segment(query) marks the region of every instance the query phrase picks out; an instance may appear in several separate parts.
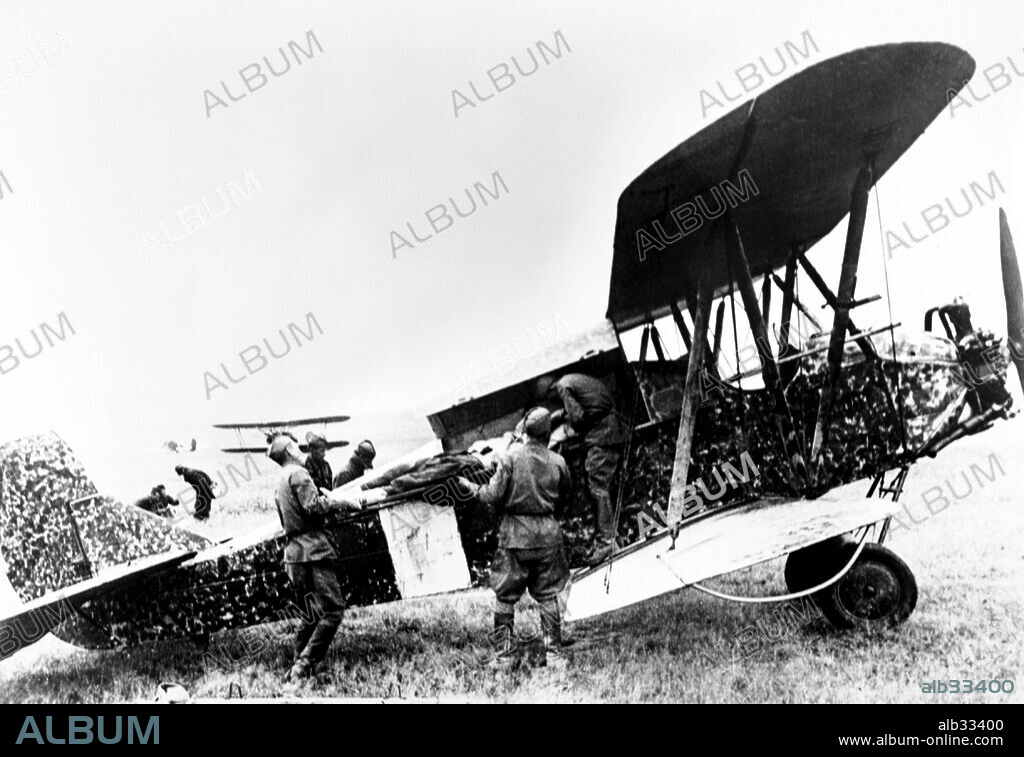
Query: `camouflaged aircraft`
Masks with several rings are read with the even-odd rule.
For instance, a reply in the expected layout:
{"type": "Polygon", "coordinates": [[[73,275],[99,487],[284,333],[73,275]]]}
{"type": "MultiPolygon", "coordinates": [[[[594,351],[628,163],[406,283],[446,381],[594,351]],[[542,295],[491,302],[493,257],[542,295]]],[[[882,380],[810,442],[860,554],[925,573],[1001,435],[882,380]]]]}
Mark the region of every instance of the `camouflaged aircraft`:
{"type": "MultiPolygon", "coordinates": [[[[592,519],[585,496],[578,497],[560,514],[574,576],[567,599],[567,617],[581,619],[691,586],[734,600],[700,582],[784,555],[788,593],[777,600],[810,595],[836,627],[902,623],[916,606],[917,586],[910,568],[883,544],[909,469],[916,460],[1012,415],[1006,384],[1009,362],[1024,371],[1024,312],[1019,271],[1005,216],[1000,214],[1002,268],[1010,344],[973,325],[965,302],[941,305],[926,312],[923,332],[890,323],[871,329],[854,322],[851,312],[878,297],[856,298],[857,272],[870,190],[974,74],[975,62],[964,50],[940,43],[900,43],[860,49],[811,66],[736,108],[663,156],[631,183],[619,197],[607,317],[592,329],[522,359],[468,397],[445,399],[428,415],[436,442],[331,493],[363,503],[365,510],[337,516],[328,526],[342,559],[350,604],[363,605],[463,589],[483,582],[496,542],[496,514],[461,493],[456,476],[487,477],[489,464],[527,408],[538,403],[539,378],[576,371],[598,376],[615,389],[629,433],[615,509],[621,549],[604,565],[584,567],[592,519]],[[813,247],[849,216],[837,290],[833,291],[809,259],[813,247]],[[822,329],[799,292],[799,274],[831,309],[831,328],[822,329]],[[741,367],[736,296],[758,355],[755,370],[741,367]],[[670,359],[659,331],[677,329],[686,354],[670,359]],[[839,494],[837,486],[863,481],[867,497],[839,494]],[[638,360],[626,355],[628,341],[639,342],[638,360]],[[731,311],[731,340],[724,327],[726,305],[731,311]],[[778,329],[769,334],[768,323],[777,313],[778,329]],[[729,341],[737,361],[728,369],[729,341]]],[[[82,647],[97,648],[189,637],[279,620],[294,601],[280,561],[285,538],[273,513],[263,529],[218,544],[99,494],[64,441],[50,433],[0,445],[0,548],[8,580],[23,604],[0,619],[0,657],[50,632],[82,647]]],[[[561,448],[580,484],[583,452],[568,438],[561,448]]]]}

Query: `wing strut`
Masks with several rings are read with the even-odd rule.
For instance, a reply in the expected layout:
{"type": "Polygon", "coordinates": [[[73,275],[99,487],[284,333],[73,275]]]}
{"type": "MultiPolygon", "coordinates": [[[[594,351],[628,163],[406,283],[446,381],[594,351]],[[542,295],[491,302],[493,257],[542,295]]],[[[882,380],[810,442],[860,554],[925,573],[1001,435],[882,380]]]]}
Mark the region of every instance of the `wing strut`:
{"type": "MultiPolygon", "coordinates": [[[[849,223],[838,291],[831,301],[834,311],[834,317],[827,356],[827,376],[821,392],[811,452],[812,474],[816,479],[821,453],[829,441],[830,427],[838,386],[842,371],[842,361],[847,330],[850,325],[849,309],[855,305],[856,278],[869,194],[874,178],[873,168],[870,159],[859,172],[852,191],[849,223]]],[[[807,261],[801,258],[806,266],[807,261]]]]}
{"type": "Polygon", "coordinates": [[[769,276],[765,275],[762,280],[762,320],[767,324],[770,318],[771,296],[771,279],[769,276]]]}
{"type": "Polygon", "coordinates": [[[802,446],[798,441],[792,416],[783,388],[777,363],[772,353],[765,324],[760,310],[748,261],[744,252],[738,228],[731,218],[725,227],[728,259],[735,277],[754,337],[761,363],[761,371],[765,385],[774,398],[782,439],[792,473],[792,482],[798,490],[803,488],[807,480],[802,446]]]}
{"type": "MultiPolygon", "coordinates": [[[[838,300],[836,296],[829,288],[820,274],[807,258],[805,252],[801,252],[799,256],[799,262],[826,301],[834,310],[838,304],[838,300]]],[[[877,357],[877,353],[871,341],[867,338],[859,337],[855,340],[867,357],[877,357]]],[[[852,334],[860,334],[862,330],[857,327],[847,314],[848,331],[852,334]]],[[[816,321],[812,321],[819,330],[820,326],[816,321]]],[[[805,311],[806,316],[814,317],[805,311]]]]}
{"type": "Polygon", "coordinates": [[[673,301],[670,304],[670,309],[674,320],[683,340],[686,349],[688,353],[692,351],[692,340],[689,330],[681,313],[677,303],[673,301]]]}
{"type": "Polygon", "coordinates": [[[718,359],[720,354],[723,331],[724,317],[724,306],[725,304],[724,299],[719,301],[716,314],[714,340],[711,357],[708,365],[717,373],[718,359]]]}
{"type": "MultiPolygon", "coordinates": [[[[802,302],[794,290],[793,303],[803,316],[807,318],[817,330],[821,331],[821,324],[814,315],[802,302]]],[[[784,289],[786,284],[774,273],[772,273],[772,277],[775,282],[780,288],[784,289]]],[[[855,331],[851,324],[851,332],[855,331]]]]}
{"type": "MultiPolygon", "coordinates": [[[[698,280],[694,318],[694,331],[691,350],[689,354],[681,408],[680,425],[677,440],[671,483],[668,513],[668,524],[672,525],[680,521],[683,515],[683,506],[698,405],[698,394],[701,390],[701,374],[707,354],[707,334],[710,308],[713,292],[710,277],[705,269],[698,280]]],[[[678,307],[673,305],[673,314],[678,313],[678,307]]]]}
{"type": "MultiPolygon", "coordinates": [[[[791,350],[789,339],[793,307],[795,298],[795,283],[798,250],[794,250],[787,262],[785,273],[785,280],[780,287],[783,293],[783,298],[779,339],[779,359],[785,358],[791,350]]],[[[765,276],[766,282],[769,277],[765,276]]]]}
{"type": "MultiPolygon", "coordinates": [[[[706,356],[714,354],[711,348],[711,345],[707,338],[708,329],[705,329],[704,336],[699,338],[704,339],[705,343],[704,348],[705,352],[705,356],[702,360],[707,373],[718,379],[717,365],[715,361],[708,361],[706,356]]],[[[690,303],[689,310],[692,319],[696,324],[696,308],[694,302],[694,298],[686,298],[690,303]]]]}
{"type": "Polygon", "coordinates": [[[657,358],[659,362],[666,362],[666,354],[662,344],[661,338],[656,326],[651,322],[651,343],[654,348],[657,358]]]}

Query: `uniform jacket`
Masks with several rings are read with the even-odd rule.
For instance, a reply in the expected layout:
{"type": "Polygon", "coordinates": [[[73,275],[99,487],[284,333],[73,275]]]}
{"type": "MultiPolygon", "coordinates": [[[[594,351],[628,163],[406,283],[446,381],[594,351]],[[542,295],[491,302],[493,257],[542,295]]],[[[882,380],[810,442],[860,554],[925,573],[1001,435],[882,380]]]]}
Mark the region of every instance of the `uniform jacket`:
{"type": "Polygon", "coordinates": [[[564,409],[567,418],[575,431],[585,437],[585,441],[588,446],[610,446],[624,443],[626,439],[624,427],[615,406],[613,395],[607,386],[600,380],[584,374],[567,374],[552,385],[551,391],[556,393],[564,409]]]}
{"type": "Polygon", "coordinates": [[[357,478],[361,477],[367,468],[361,459],[353,453],[350,457],[346,464],[338,473],[334,479],[333,488],[337,488],[344,485],[357,478]]]}
{"type": "Polygon", "coordinates": [[[499,547],[513,549],[527,549],[562,545],[563,536],[555,511],[567,505],[572,494],[571,476],[564,458],[531,438],[521,447],[500,458],[495,472],[488,483],[477,489],[477,498],[483,503],[497,505],[503,516],[499,529],[499,547]]]}
{"type": "Polygon", "coordinates": [[[195,489],[197,496],[211,500],[216,498],[212,488],[213,483],[209,475],[202,471],[197,469],[185,468],[181,474],[184,481],[190,485],[195,489]]]}
{"type": "Polygon", "coordinates": [[[307,456],[305,467],[319,490],[321,488],[329,490],[336,487],[332,486],[333,479],[333,473],[330,465],[325,458],[319,464],[314,460],[312,456],[307,456]]]}
{"type": "Polygon", "coordinates": [[[327,537],[324,527],[324,515],[331,509],[326,497],[319,493],[308,471],[299,465],[293,463],[286,466],[276,491],[275,500],[280,520],[288,539],[284,552],[284,563],[302,563],[336,558],[337,554],[327,537]]]}

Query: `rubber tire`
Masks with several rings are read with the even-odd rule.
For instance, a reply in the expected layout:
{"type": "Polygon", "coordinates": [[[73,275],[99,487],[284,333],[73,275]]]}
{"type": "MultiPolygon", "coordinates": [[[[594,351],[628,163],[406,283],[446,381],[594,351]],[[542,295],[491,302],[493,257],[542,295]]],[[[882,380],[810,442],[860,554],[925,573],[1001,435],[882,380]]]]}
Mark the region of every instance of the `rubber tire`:
{"type": "Polygon", "coordinates": [[[790,553],[787,558],[784,570],[785,582],[790,593],[797,593],[821,584],[838,573],[846,564],[852,556],[857,543],[848,535],[840,535],[790,553]]]}
{"type": "MultiPolygon", "coordinates": [[[[881,627],[894,627],[904,622],[915,609],[918,591],[915,577],[905,562],[889,549],[879,544],[867,543],[853,566],[841,579],[827,588],[813,595],[814,600],[825,616],[836,628],[844,630],[852,629],[869,630],[881,627]]],[[[846,561],[852,556],[851,552],[846,555],[846,561]]]]}

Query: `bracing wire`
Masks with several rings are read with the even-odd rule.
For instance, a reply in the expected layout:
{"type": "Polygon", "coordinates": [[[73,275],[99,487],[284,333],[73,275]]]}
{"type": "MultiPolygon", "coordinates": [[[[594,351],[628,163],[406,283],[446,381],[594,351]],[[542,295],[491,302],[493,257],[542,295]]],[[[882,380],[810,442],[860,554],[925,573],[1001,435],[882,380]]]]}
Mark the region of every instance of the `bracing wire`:
{"type": "Polygon", "coordinates": [[[689,584],[690,587],[718,598],[742,603],[755,604],[773,603],[790,601],[814,594],[825,589],[842,579],[855,564],[865,546],[869,530],[873,533],[874,523],[866,527],[852,556],[846,564],[832,577],[811,588],[779,596],[757,597],[747,597],[727,594],[696,583],[689,584]]]}
{"type": "MultiPolygon", "coordinates": [[[[642,338],[642,346],[635,384],[632,405],[628,422],[628,431],[620,470],[624,472],[629,463],[630,456],[632,451],[636,417],[641,391],[641,384],[647,357],[647,349],[653,330],[656,335],[656,330],[652,329],[653,321],[645,324],[645,334],[646,338],[642,338]]],[[[621,474],[617,483],[616,504],[614,514],[614,529],[617,537],[625,491],[625,486],[621,474]]],[[[610,559],[605,577],[606,589],[609,584],[613,562],[610,559]]]]}
{"type": "MultiPolygon", "coordinates": [[[[805,331],[803,312],[800,307],[794,308],[798,325],[798,333],[799,337],[798,346],[798,351],[803,349],[806,341],[804,337],[805,331]]],[[[793,282],[794,288],[794,296],[795,300],[801,302],[799,284],[799,275],[796,275],[793,282]]]]}
{"type": "Polygon", "coordinates": [[[901,432],[905,448],[906,444],[906,429],[902,387],[902,372],[897,361],[897,356],[891,294],[880,205],[880,194],[877,181],[874,187],[880,242],[880,250],[882,258],[889,323],[889,331],[897,397],[894,403],[899,417],[901,432]]]}
{"type": "Polygon", "coordinates": [[[727,268],[729,279],[729,293],[731,317],[734,340],[735,372],[738,378],[738,388],[742,390],[742,372],[740,369],[738,337],[738,333],[735,302],[734,280],[731,261],[727,261],[727,268]]]}

